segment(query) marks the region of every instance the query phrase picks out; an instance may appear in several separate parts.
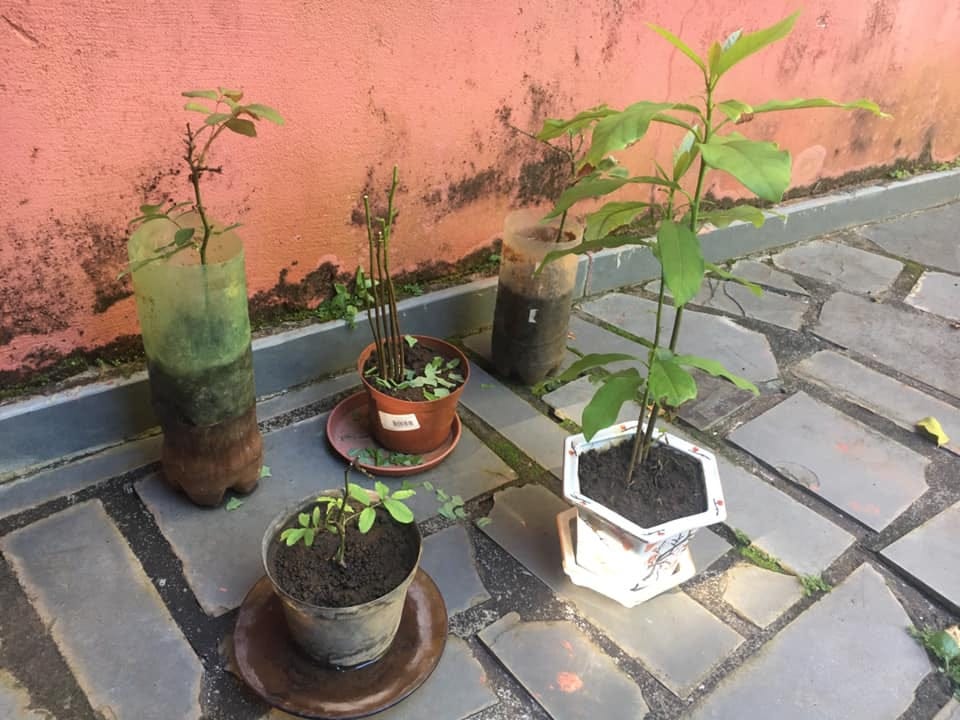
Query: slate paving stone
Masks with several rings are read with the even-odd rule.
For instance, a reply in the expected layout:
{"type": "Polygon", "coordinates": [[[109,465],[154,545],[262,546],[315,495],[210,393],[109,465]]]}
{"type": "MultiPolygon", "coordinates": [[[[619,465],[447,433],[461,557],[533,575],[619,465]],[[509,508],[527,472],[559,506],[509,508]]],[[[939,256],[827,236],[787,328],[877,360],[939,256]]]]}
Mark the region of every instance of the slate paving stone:
{"type": "Polygon", "coordinates": [[[855,540],[852,535],[751,473],[719,456],[719,470],[728,512],[727,525],[744,531],[756,546],[778,559],[786,567],[800,574],[818,574],[831,565],[855,540]]]}
{"type": "Polygon", "coordinates": [[[876,294],[889,289],[903,268],[902,263],[887,257],[829,240],[817,240],[792,247],[773,256],[773,261],[778,267],[859,293],[876,294]]]}
{"type": "MultiPolygon", "coordinates": [[[[581,423],[583,410],[589,402],[600,385],[594,383],[587,377],[582,377],[567,383],[543,396],[544,402],[551,407],[556,417],[562,420],[569,420],[579,425],[581,423]]],[[[615,422],[624,422],[638,419],[640,407],[638,403],[632,401],[624,402],[615,422]]]]}
{"type": "Polygon", "coordinates": [[[0,485],[0,519],[26,510],[62,496],[74,493],[120,474],[146,465],[159,459],[162,436],[158,435],[120,445],[80,460],[0,485]]]}
{"type": "Polygon", "coordinates": [[[960,203],[954,203],[894,220],[860,228],[857,233],[872,241],[892,254],[910,259],[922,264],[960,273],[960,246],[957,242],[957,229],[960,225],[960,203]]]}
{"type": "Polygon", "coordinates": [[[760,627],[766,627],[777,619],[803,596],[801,585],[797,577],[770,571],[751,564],[738,564],[726,572],[723,600],[730,605],[741,615],[760,627]]]}
{"type": "Polygon", "coordinates": [[[960,512],[960,503],[957,503],[907,534],[883,550],[884,555],[917,580],[930,588],[960,609],[960,512]]]}
{"type": "Polygon", "coordinates": [[[795,366],[794,370],[801,376],[837,393],[845,399],[869,410],[909,430],[916,430],[916,421],[929,416],[937,417],[951,441],[943,447],[960,456],[960,410],[952,406],[835,352],[826,350],[819,352],[795,366]]]}
{"type": "Polygon", "coordinates": [[[482,369],[471,362],[470,369],[471,377],[461,397],[461,403],[513,443],[536,462],[559,478],[562,472],[563,444],[567,432],[511,391],[482,369]]]}
{"type": "Polygon", "coordinates": [[[448,615],[452,616],[491,598],[479,577],[476,569],[472,543],[463,525],[456,525],[444,529],[424,539],[421,566],[433,579],[437,583],[446,604],[448,615]]]}
{"type": "MultiPolygon", "coordinates": [[[[134,485],[138,494],[153,514],[162,532],[182,562],[186,579],[205,612],[210,615],[220,615],[238,606],[249,589],[263,574],[260,552],[262,534],[275,515],[312,494],[341,487],[345,462],[330,450],[325,438],[325,415],[293,424],[265,436],[265,463],[271,468],[272,476],[261,481],[257,490],[236,510],[198,508],[179,494],[172,492],[158,475],[152,475],[134,485]]],[[[429,480],[452,495],[459,494],[466,501],[516,478],[514,472],[464,426],[460,443],[447,459],[437,467],[416,476],[417,481],[429,480]]],[[[431,493],[421,491],[407,503],[420,521],[435,515],[438,505],[431,493]]],[[[355,473],[352,481],[371,488],[373,481],[355,473]]],[[[400,486],[401,479],[384,479],[392,487],[400,486]]]]}
{"type": "Polygon", "coordinates": [[[960,397],[960,355],[957,351],[957,334],[947,321],[929,315],[913,313],[841,292],[834,295],[824,304],[814,332],[824,338],[869,357],[908,376],[926,383],[956,397],[960,397]]]}
{"type": "Polygon", "coordinates": [[[0,718],[7,720],[56,720],[53,715],[43,710],[31,708],[32,700],[28,691],[9,673],[0,668],[0,718]]]}
{"type": "Polygon", "coordinates": [[[94,708],[111,717],[147,720],[191,719],[201,717],[199,698],[203,667],[126,542],[97,500],[80,503],[9,534],[0,544],[6,557],[10,560],[23,587],[94,708]]]}
{"type": "Polygon", "coordinates": [[[479,638],[554,720],[577,720],[602,717],[608,720],[641,720],[649,710],[638,686],[620,670],[612,658],[608,657],[570,621],[523,622],[517,613],[510,613],[480,632],[479,638]]]}
{"type": "MultiPolygon", "coordinates": [[[[738,283],[712,279],[705,279],[699,292],[691,302],[696,305],[722,311],[740,317],[750,318],[793,330],[800,330],[803,317],[809,306],[807,300],[789,297],[775,292],[766,292],[759,296],[755,295],[750,289],[738,283]]],[[[659,280],[650,286],[649,290],[655,293],[659,292],[659,280]]]]}
{"type": "MultiPolygon", "coordinates": [[[[464,640],[451,635],[448,639],[440,662],[435,670],[419,689],[395,706],[379,713],[369,716],[369,720],[426,720],[432,718],[439,720],[462,720],[496,704],[498,696],[488,687],[486,674],[464,640]]],[[[273,710],[262,720],[293,720],[294,716],[278,710],[273,710]]]]}
{"type": "Polygon", "coordinates": [[[960,703],[955,699],[951,699],[951,701],[935,716],[933,720],[960,720],[960,703]]]}
{"type": "MultiPolygon", "coordinates": [[[[678,349],[681,353],[698,355],[720,361],[730,371],[756,382],[764,382],[778,379],[778,368],[767,339],[761,334],[738,325],[728,318],[687,310],[683,316],[683,324],[678,349]]],[[[621,293],[611,293],[581,305],[583,311],[639,337],[652,338],[655,323],[656,302],[621,293]]],[[[674,312],[673,307],[664,307],[663,319],[667,327],[672,327],[674,312]]]]}
{"type": "Polygon", "coordinates": [[[752,260],[738,260],[730,269],[731,274],[764,286],[803,295],[810,294],[788,274],[774,268],[769,264],[752,260]]]}
{"type": "Polygon", "coordinates": [[[912,703],[917,685],[932,669],[925,653],[905,631],[912,623],[881,577],[870,565],[863,566],[779,633],[722,682],[689,716],[690,720],[726,720],[749,717],[783,720],[874,720],[899,717],[912,703]]]}
{"type": "Polygon", "coordinates": [[[837,508],[878,532],[904,511],[926,491],[925,470],[930,460],[799,391],[783,402],[735,430],[728,438],[792,481],[818,494],[837,508]]]}
{"type": "MultiPolygon", "coordinates": [[[[541,486],[527,485],[521,488],[510,488],[496,494],[494,507],[489,516],[492,522],[482,530],[561,597],[573,603],[581,614],[604,632],[626,652],[636,657],[665,685],[679,695],[688,695],[713,667],[741,644],[742,638],[685,593],[677,591],[664,594],[637,607],[628,609],[588,589],[574,585],[563,573],[555,515],[569,507],[565,502],[541,486]]],[[[694,554],[698,555],[697,543],[712,542],[706,530],[698,533],[691,542],[694,554]]]]}
{"type": "MultiPolygon", "coordinates": [[[[583,355],[594,353],[622,353],[634,355],[642,360],[646,357],[647,351],[642,345],[574,315],[570,320],[570,346],[583,355]]],[[[610,370],[615,371],[633,366],[639,367],[641,362],[624,361],[610,364],[606,367],[610,370]]]]}
{"type": "Polygon", "coordinates": [[[936,272],[925,272],[919,279],[904,301],[909,304],[922,310],[956,321],[960,321],[960,276],[936,272]]]}
{"type": "Polygon", "coordinates": [[[358,387],[360,383],[359,377],[356,372],[349,372],[322,381],[291,390],[259,402],[257,406],[257,419],[262,422],[334,396],[352,387],[358,387]]]}

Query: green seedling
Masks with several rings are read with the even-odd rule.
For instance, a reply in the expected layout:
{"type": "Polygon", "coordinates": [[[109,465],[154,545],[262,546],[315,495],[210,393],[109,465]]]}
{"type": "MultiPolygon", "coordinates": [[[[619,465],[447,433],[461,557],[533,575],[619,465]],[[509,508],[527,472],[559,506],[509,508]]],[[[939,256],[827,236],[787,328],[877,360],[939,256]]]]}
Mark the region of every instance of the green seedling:
{"type": "Polygon", "coordinates": [[[337,550],[331,560],[346,568],[345,555],[347,544],[347,529],[354,523],[361,534],[366,534],[372,529],[377,517],[376,508],[382,506],[397,523],[408,524],[414,521],[414,514],[404,502],[417,493],[414,489],[407,487],[391,492],[390,488],[381,481],[376,481],[373,493],[349,481],[350,470],[355,464],[347,467],[344,473],[344,487],[341,494],[319,496],[312,510],[298,514],[298,524],[294,527],[283,530],[279,538],[290,547],[302,541],[306,547],[312,546],[318,536],[325,532],[338,536],[337,550]]]}
{"type": "Polygon", "coordinates": [[[954,626],[945,630],[909,628],[908,632],[914,638],[930,653],[937,658],[940,668],[953,683],[955,697],[960,698],[960,628],[954,626]]]}
{"type": "Polygon", "coordinates": [[[819,593],[826,593],[832,591],[832,586],[819,575],[804,575],[799,577],[804,597],[809,597],[819,593]]]}
{"type": "Polygon", "coordinates": [[[585,110],[568,119],[547,119],[537,138],[545,140],[590,133],[590,142],[576,160],[576,182],[561,194],[547,219],[562,216],[580,201],[594,201],[619,190],[640,189],[640,197],[621,197],[587,213],[583,240],[577,247],[548,254],[545,264],[570,253],[586,253],[629,246],[647,248],[660,265],[660,282],[652,337],[639,340],[647,348],[643,358],[621,353],[590,354],[577,361],[560,377],[565,383],[592,369],[621,361],[632,361],[632,367],[607,374],[584,411],[581,424],[587,439],[615,423],[623,403],[635,399],[641,408],[638,430],[624,481],[629,484],[637,464],[645,461],[653,444],[654,430],[661,407],[676,408],[697,397],[694,369],[725,379],[744,389],[758,393],[752,382],[732,373],[717,361],[677,351],[685,305],[697,295],[706,276],[735,281],[760,294],[760,287],[706,260],[698,236],[705,224],[723,228],[738,220],[761,227],[766,219],[764,212],[750,204],[721,209],[704,198],[709,172],[726,173],[763,201],[779,203],[790,183],[791,155],[771,141],[750,139],[737,131],[761,114],[810,108],[840,108],[884,116],[877,104],[865,99],[846,103],[821,98],[781,100],[752,104],[720,95],[721,80],[742,61],[791,33],[797,13],[769,27],[753,32],[736,31],[701,55],[669,30],[651,25],[651,30],[675,47],[699,72],[703,81],[698,91],[684,90],[682,101],[637,101],[620,110],[603,105],[585,110]],[[649,174],[633,174],[613,157],[643,139],[652,125],[681,134],[667,168],[655,162],[649,174]],[[651,232],[639,235],[628,230],[639,219],[651,232]],[[663,311],[669,291],[675,311],[671,320],[663,311]]]}
{"type": "Polygon", "coordinates": [[[348,451],[349,456],[368,466],[385,467],[389,466],[406,467],[416,466],[423,463],[423,456],[396,452],[390,452],[378,447],[365,447],[363,448],[354,448],[348,451]]]}
{"type": "Polygon", "coordinates": [[[140,215],[130,221],[131,226],[160,221],[172,223],[176,228],[172,242],[157,249],[156,254],[131,264],[121,275],[135,271],[147,264],[168,258],[187,249],[198,251],[201,264],[207,264],[208,242],[214,237],[235,229],[240,224],[233,224],[222,228],[216,227],[211,223],[201,196],[201,179],[207,174],[222,174],[222,167],[209,165],[208,154],[214,141],[227,131],[248,137],[257,137],[257,122],[263,119],[281,126],[285,121],[278,112],[269,106],[255,103],[241,104],[244,92],[221,87],[214,90],[190,90],[182,93],[188,100],[183,109],[199,113],[205,116],[202,123],[197,129],[187,122],[184,139],[185,151],[184,159],[189,169],[188,178],[193,191],[193,199],[189,201],[140,205],[140,215]],[[182,227],[179,220],[194,212],[200,219],[201,228],[182,227]]]}

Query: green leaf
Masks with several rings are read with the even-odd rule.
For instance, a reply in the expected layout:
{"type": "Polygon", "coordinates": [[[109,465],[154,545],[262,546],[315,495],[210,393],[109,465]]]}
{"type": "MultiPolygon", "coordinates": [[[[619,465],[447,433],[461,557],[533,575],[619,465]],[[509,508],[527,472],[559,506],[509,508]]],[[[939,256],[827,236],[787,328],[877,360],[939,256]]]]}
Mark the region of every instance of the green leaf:
{"type": "Polygon", "coordinates": [[[584,178],[564,191],[558,199],[554,207],[545,219],[557,217],[561,215],[576,203],[583,199],[600,197],[615,191],[628,184],[651,184],[670,187],[676,183],[653,176],[621,177],[607,177],[590,175],[584,178]]]}
{"type": "Polygon", "coordinates": [[[416,493],[416,491],[412,489],[402,489],[393,493],[391,497],[396,500],[404,500],[414,496],[416,493]]]}
{"type": "Polygon", "coordinates": [[[648,27],[665,39],[690,59],[702,70],[706,72],[706,65],[702,59],[682,40],[670,31],[666,29],[653,24],[648,23],[648,27]]]}
{"type": "Polygon", "coordinates": [[[738,283],[746,287],[756,296],[762,296],[763,292],[762,288],[758,285],[746,279],[735,276],[723,268],[712,263],[706,262],[705,265],[707,271],[720,277],[723,279],[738,283]]]}
{"type": "Polygon", "coordinates": [[[187,102],[183,107],[184,110],[197,112],[205,114],[209,114],[213,111],[211,109],[201,103],[195,102],[187,102]]]}
{"type": "Polygon", "coordinates": [[[742,115],[754,112],[753,108],[749,105],[738,100],[732,99],[717,103],[716,108],[728,118],[731,122],[736,122],[740,119],[742,115]]]}
{"type": "Polygon", "coordinates": [[[769,27],[755,32],[738,35],[728,47],[722,48],[718,58],[710,64],[710,74],[715,79],[720,77],[738,63],[771,44],[787,36],[791,31],[799,15],[799,11],[769,27]]]}
{"type": "Polygon", "coordinates": [[[320,524],[321,520],[321,509],[319,505],[315,506],[312,515],[312,526],[317,528],[320,524]]]}
{"type": "Polygon", "coordinates": [[[960,646],[954,638],[945,630],[929,633],[924,636],[924,643],[929,649],[949,666],[952,662],[960,657],[960,646]]]}
{"type": "Polygon", "coordinates": [[[204,125],[215,125],[230,119],[230,118],[234,116],[230,113],[210,113],[204,121],[204,125]]]}
{"type": "Polygon", "coordinates": [[[698,237],[689,227],[675,223],[671,220],[664,220],[657,233],[658,242],[657,246],[665,282],[673,297],[675,306],[680,308],[696,296],[701,286],[705,268],[698,237]]]}
{"type": "Polygon", "coordinates": [[[353,483],[348,483],[348,488],[349,496],[353,498],[365,506],[369,506],[371,503],[369,492],[362,487],[353,483]]]}
{"type": "Polygon", "coordinates": [[[300,513],[298,516],[298,520],[301,527],[309,527],[311,518],[310,514],[306,513],[300,513]]]}
{"type": "Polygon", "coordinates": [[[237,118],[235,118],[225,123],[225,127],[236,133],[250,137],[256,137],[257,133],[256,128],[253,122],[248,120],[237,118]]]}
{"type": "Polygon", "coordinates": [[[288,546],[292,546],[302,538],[306,532],[306,528],[290,528],[285,530],[281,534],[281,540],[285,542],[288,546]]]}
{"type": "Polygon", "coordinates": [[[305,528],[304,531],[304,541],[306,546],[309,547],[313,545],[315,538],[315,530],[312,528],[305,528]]]}
{"type": "Polygon", "coordinates": [[[928,416],[918,421],[915,425],[936,441],[938,447],[948,444],[950,439],[945,432],[940,422],[934,416],[928,416]]]}
{"type": "Polygon", "coordinates": [[[599,431],[614,424],[616,421],[623,403],[636,398],[637,392],[643,383],[643,379],[635,367],[612,374],[604,379],[601,386],[584,409],[581,424],[585,437],[589,440],[599,431]]]}
{"type": "Polygon", "coordinates": [[[597,211],[587,215],[584,236],[585,241],[593,241],[605,237],[615,230],[629,224],[641,213],[650,207],[650,203],[639,202],[609,202],[597,211]]]}
{"type": "Polygon", "coordinates": [[[144,216],[160,213],[163,207],[162,202],[161,204],[153,205],[146,204],[140,205],[139,210],[144,216]]]}
{"type": "Polygon", "coordinates": [[[388,497],[384,499],[383,504],[395,521],[405,524],[413,522],[414,517],[413,513],[407,506],[400,502],[388,497]]]}
{"type": "Polygon", "coordinates": [[[259,118],[265,119],[277,125],[283,125],[285,122],[284,118],[274,109],[268,106],[260,104],[251,104],[244,106],[244,109],[259,118]]]}
{"type": "Polygon", "coordinates": [[[174,244],[179,247],[187,245],[192,239],[195,232],[195,228],[191,227],[183,228],[176,231],[174,235],[174,244]]]}
{"type": "Polygon", "coordinates": [[[236,497],[231,497],[226,504],[225,509],[228,511],[233,511],[237,509],[243,505],[244,501],[236,497]]]}
{"type": "Polygon", "coordinates": [[[623,361],[640,361],[638,357],[633,355],[620,353],[610,353],[602,354],[597,353],[585,355],[569,366],[561,375],[557,377],[557,381],[563,383],[567,382],[576,378],[583,372],[592,368],[604,366],[611,363],[623,361]]]}
{"type": "Polygon", "coordinates": [[[375,491],[382,500],[390,496],[390,489],[386,484],[381,481],[375,481],[375,491]]]}
{"type": "Polygon", "coordinates": [[[889,118],[889,114],[883,112],[875,102],[865,98],[850,102],[839,102],[824,98],[798,98],[784,101],[774,100],[763,103],[752,108],[753,114],[790,110],[812,108],[835,108],[847,110],[858,109],[866,110],[880,117],[889,118]]]}
{"type": "Polygon", "coordinates": [[[699,144],[704,161],[711,167],[728,173],[761,198],[773,202],[779,202],[790,182],[791,162],[789,152],[779,149],[775,143],[749,140],[736,132],[729,135],[712,137],[709,142],[699,144]]]}
{"type": "Polygon", "coordinates": [[[648,383],[651,399],[656,402],[663,402],[672,407],[677,407],[687,401],[697,397],[697,388],[693,376],[683,368],[669,350],[660,349],[654,356],[648,377],[648,383]]]}
{"type": "Polygon", "coordinates": [[[482,528],[490,524],[493,521],[488,517],[481,517],[476,520],[475,523],[478,528],[482,528]]]}
{"type": "Polygon", "coordinates": [[[410,348],[414,347],[418,343],[417,339],[410,335],[404,335],[404,339],[410,348]]]}
{"type": "Polygon", "coordinates": [[[704,371],[713,376],[717,377],[721,377],[730,381],[737,387],[752,392],[756,395],[760,393],[755,385],[749,380],[730,372],[719,362],[715,360],[692,355],[674,355],[673,360],[680,365],[697,368],[704,371]]]}
{"type": "Polygon", "coordinates": [[[594,127],[591,138],[591,144],[581,163],[588,165],[596,165],[608,154],[628,147],[639,140],[645,135],[650,123],[658,113],[675,107],[673,103],[657,103],[642,101],[629,106],[621,112],[604,117],[594,127]]]}
{"type": "Polygon", "coordinates": [[[644,237],[631,234],[621,234],[616,236],[610,235],[590,241],[585,241],[572,248],[548,252],[534,274],[540,273],[545,265],[569,254],[583,254],[589,252],[594,252],[604,249],[616,248],[628,245],[634,245],[648,247],[653,247],[652,243],[644,237]]]}
{"type": "Polygon", "coordinates": [[[222,88],[218,88],[221,94],[225,97],[235,102],[240,102],[243,96],[243,92],[239,90],[226,89],[227,88],[222,88]]]}
{"type": "Polygon", "coordinates": [[[579,113],[569,120],[547,118],[542,128],[536,136],[538,140],[547,141],[566,134],[575,134],[594,122],[618,111],[602,105],[597,107],[588,109],[579,113]]]}
{"type": "Polygon", "coordinates": [[[376,518],[376,513],[375,509],[371,507],[366,507],[360,514],[358,520],[358,529],[362,534],[366,534],[372,527],[376,518]]]}
{"type": "Polygon", "coordinates": [[[219,96],[218,92],[215,90],[191,90],[180,93],[183,97],[196,98],[203,98],[216,101],[219,96]]]}
{"type": "Polygon", "coordinates": [[[697,134],[695,129],[688,131],[675,151],[673,157],[673,180],[677,181],[688,171],[694,160],[699,153],[699,149],[695,145],[697,138],[697,134]]]}
{"type": "Polygon", "coordinates": [[[271,477],[271,470],[269,466],[263,465],[260,470],[259,477],[261,479],[271,477]]]}
{"type": "Polygon", "coordinates": [[[719,228],[724,228],[728,226],[733,222],[738,221],[751,223],[758,228],[762,227],[766,219],[764,213],[758,208],[748,205],[739,205],[725,209],[721,209],[704,212],[700,215],[700,219],[704,222],[708,222],[719,228]]]}

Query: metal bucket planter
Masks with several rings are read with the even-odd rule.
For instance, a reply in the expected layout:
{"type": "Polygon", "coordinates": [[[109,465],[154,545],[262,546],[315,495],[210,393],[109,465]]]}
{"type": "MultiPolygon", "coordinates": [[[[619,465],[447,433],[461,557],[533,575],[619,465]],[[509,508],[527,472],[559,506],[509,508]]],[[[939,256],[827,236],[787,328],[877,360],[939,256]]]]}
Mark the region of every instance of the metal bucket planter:
{"type": "Polygon", "coordinates": [[[294,641],[311,657],[323,665],[344,669],[355,668],[377,661],[389,650],[399,626],[408,589],[418,571],[422,546],[420,532],[415,523],[409,524],[410,531],[416,533],[420,547],[414,567],[399,585],[384,595],[363,604],[341,607],[324,607],[301,601],[288,594],[277,582],[272,573],[271,550],[283,528],[293,525],[298,513],[314,505],[316,496],[334,494],[338,491],[326,491],[313,495],[281,513],[268,526],[262,540],[262,560],[267,576],[282,604],[285,617],[294,641]]]}
{"type": "MultiPolygon", "coordinates": [[[[715,456],[710,452],[661,430],[654,431],[655,442],[664,443],[694,458],[703,469],[708,508],[703,512],[678,518],[649,528],[639,526],[580,492],[579,455],[590,450],[601,450],[623,442],[633,442],[638,422],[630,421],[601,430],[588,442],[582,434],[567,437],[564,448],[563,494],[576,508],[575,544],[567,540],[575,556],[565,558],[566,565],[576,567],[568,573],[575,582],[590,586],[626,605],[634,605],[675,586],[692,576],[688,547],[690,540],[698,529],[725,520],[726,510],[715,456]]],[[[569,532],[561,521],[561,533],[569,532]]]]}

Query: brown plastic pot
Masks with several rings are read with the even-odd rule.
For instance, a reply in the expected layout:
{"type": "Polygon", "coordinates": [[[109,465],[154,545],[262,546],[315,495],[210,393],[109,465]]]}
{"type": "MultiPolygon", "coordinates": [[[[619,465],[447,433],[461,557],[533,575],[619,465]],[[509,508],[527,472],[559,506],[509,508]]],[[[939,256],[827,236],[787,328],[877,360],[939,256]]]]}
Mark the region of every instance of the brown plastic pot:
{"type": "MultiPolygon", "coordinates": [[[[345,669],[363,666],[378,660],[389,650],[399,627],[408,589],[418,571],[422,547],[421,543],[416,563],[401,583],[386,594],[362,604],[342,607],[325,607],[302,601],[287,593],[274,577],[272,571],[276,544],[283,528],[295,526],[298,514],[315,505],[316,498],[314,494],[276,516],[267,528],[262,540],[261,555],[264,568],[276,594],[280,598],[287,623],[294,642],[311,657],[326,666],[345,669]]],[[[415,522],[406,527],[421,541],[421,534],[415,522]]],[[[320,495],[336,495],[338,491],[326,491],[320,495]]]]}
{"type": "Polygon", "coordinates": [[[376,345],[372,343],[365,348],[358,358],[358,371],[369,398],[369,415],[370,431],[376,441],[385,448],[395,452],[414,454],[428,453],[440,447],[450,435],[460,396],[469,379],[469,364],[466,357],[457,347],[436,338],[416,335],[417,341],[443,357],[460,359],[464,382],[447,396],[436,400],[410,401],[395,398],[380,391],[364,377],[364,368],[376,345]]]}

